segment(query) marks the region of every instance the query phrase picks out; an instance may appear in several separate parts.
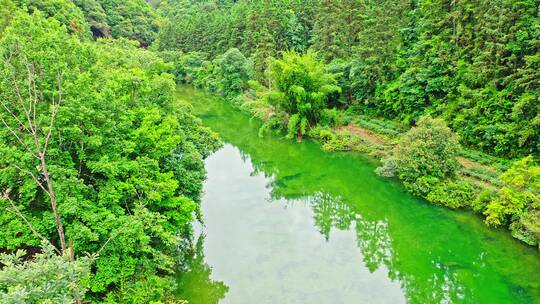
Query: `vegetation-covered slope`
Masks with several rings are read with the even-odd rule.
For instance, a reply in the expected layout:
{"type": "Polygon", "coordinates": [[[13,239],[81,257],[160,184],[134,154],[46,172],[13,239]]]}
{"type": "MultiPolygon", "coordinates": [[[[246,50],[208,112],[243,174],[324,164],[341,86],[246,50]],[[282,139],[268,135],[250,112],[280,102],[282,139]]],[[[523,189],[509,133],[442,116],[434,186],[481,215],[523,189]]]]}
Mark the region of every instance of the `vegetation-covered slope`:
{"type": "Polygon", "coordinates": [[[540,153],[540,135],[538,57],[540,33],[538,3],[532,0],[462,1],[431,0],[427,1],[318,0],[302,1],[163,1],[159,9],[167,18],[159,35],[157,46],[162,49],[205,52],[210,59],[234,47],[253,60],[258,81],[265,82],[264,71],[270,56],[278,56],[281,51],[292,50],[303,52],[309,48],[318,51],[320,57],[343,72],[343,85],[347,87],[354,103],[361,105],[362,111],[373,113],[389,118],[398,118],[412,125],[418,117],[427,114],[444,117],[452,129],[458,133],[463,143],[497,155],[513,157],[540,153]]]}
{"type": "Polygon", "coordinates": [[[81,11],[72,2],[54,2],[68,11],[54,6],[49,10],[44,1],[35,6],[14,5],[4,1],[2,8],[8,10],[13,17],[0,36],[0,118],[2,125],[0,129],[0,249],[9,251],[22,248],[35,252],[44,241],[48,254],[38,259],[47,259],[52,249],[68,258],[64,262],[55,258],[46,263],[36,263],[23,266],[28,272],[16,272],[20,277],[0,274],[0,301],[72,303],[81,299],[86,289],[86,301],[129,303],[146,303],[165,299],[175,284],[171,276],[178,264],[179,243],[188,244],[191,238],[190,223],[197,214],[201,188],[205,173],[202,160],[218,146],[217,138],[183,107],[175,102],[175,77],[167,72],[171,67],[153,53],[137,47],[137,43],[126,40],[93,40],[71,27],[77,19],[77,28],[88,28],[81,11]],[[48,294],[39,291],[47,288],[46,281],[33,280],[29,273],[41,273],[44,279],[63,275],[48,294]],[[16,289],[15,281],[27,283],[16,289]]]}

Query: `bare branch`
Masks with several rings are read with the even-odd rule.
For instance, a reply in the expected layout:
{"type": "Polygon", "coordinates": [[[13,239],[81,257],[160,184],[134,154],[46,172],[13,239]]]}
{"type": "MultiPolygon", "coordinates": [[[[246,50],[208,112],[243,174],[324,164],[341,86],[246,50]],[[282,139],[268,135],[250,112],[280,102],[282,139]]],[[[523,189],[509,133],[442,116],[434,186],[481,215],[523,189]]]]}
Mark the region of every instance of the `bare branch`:
{"type": "Polygon", "coordinates": [[[28,175],[32,177],[32,178],[35,182],[44,192],[48,194],[49,198],[51,196],[49,192],[43,185],[41,181],[31,172],[22,168],[17,165],[13,164],[11,164],[11,166],[28,175]]]}
{"type": "MultiPolygon", "coordinates": [[[[33,119],[35,128],[37,131],[36,120],[36,111],[38,99],[37,92],[36,84],[36,80],[34,79],[32,79],[33,88],[34,94],[33,113],[33,119]]],[[[35,77],[35,67],[32,63],[32,74],[28,74],[30,75],[34,75],[35,77]]],[[[41,100],[43,100],[42,98],[41,100]]],[[[30,79],[30,76],[29,77],[30,79]]]]}
{"type": "Polygon", "coordinates": [[[49,125],[49,129],[45,139],[45,141],[42,154],[45,154],[47,150],[52,132],[54,123],[62,100],[62,75],[58,73],[57,77],[59,94],[58,101],[55,105],[54,101],[52,107],[53,107],[52,111],[51,120],[49,125]]]}
{"type": "Polygon", "coordinates": [[[129,223],[129,221],[128,221],[122,225],[118,228],[116,230],[114,234],[110,236],[95,254],[94,254],[96,257],[100,255],[100,254],[105,248],[110,241],[114,240],[117,236],[121,234],[124,227],[126,227],[129,223]]]}
{"type": "MultiPolygon", "coordinates": [[[[13,86],[14,86],[18,101],[19,101],[25,114],[30,127],[31,133],[35,133],[34,127],[30,118],[30,114],[29,109],[27,109],[26,105],[23,98],[18,84],[16,78],[15,72],[13,72],[12,74],[11,72],[13,86]]],[[[15,71],[15,67],[8,61],[4,62],[11,68],[11,70],[15,71]]],[[[29,85],[29,91],[30,89],[30,83],[29,85]]],[[[28,77],[30,78],[30,74],[28,77]]]]}
{"type": "Polygon", "coordinates": [[[17,121],[22,128],[29,133],[30,133],[30,131],[21,121],[7,106],[4,102],[0,100],[0,102],[5,110],[17,121]]]}
{"type": "Polygon", "coordinates": [[[17,134],[8,124],[4,119],[4,118],[0,116],[0,119],[5,126],[14,136],[23,147],[33,156],[39,159],[38,155],[35,154],[33,150],[30,149],[30,148],[17,134]]]}
{"type": "Polygon", "coordinates": [[[7,207],[7,211],[20,217],[34,234],[41,239],[46,242],[50,244],[58,254],[61,254],[60,250],[50,242],[50,241],[37,231],[37,230],[22,213],[16,206],[14,202],[9,198],[9,189],[8,189],[3,192],[2,199],[3,199],[8,202],[13,210],[9,210],[7,207]]]}
{"type": "MultiPolygon", "coordinates": [[[[26,144],[7,122],[1,117],[4,124],[17,139],[31,154],[39,159],[39,170],[43,178],[43,182],[35,176],[32,172],[18,168],[22,171],[30,175],[41,189],[42,189],[49,195],[51,208],[53,213],[58,234],[61,246],[61,253],[66,253],[66,244],[64,231],[58,211],[56,197],[53,182],[48,168],[46,156],[46,149],[49,143],[58,110],[58,106],[54,101],[54,95],[52,102],[53,107],[49,129],[46,135],[42,128],[38,128],[38,120],[36,117],[38,103],[43,100],[43,90],[38,90],[36,68],[34,64],[29,62],[27,56],[21,56],[27,71],[26,79],[28,88],[28,104],[26,104],[26,100],[22,95],[17,79],[16,69],[11,64],[8,59],[4,61],[11,69],[12,83],[16,93],[18,100],[21,105],[29,125],[29,135],[35,143],[35,150],[31,149],[26,144]],[[39,138],[42,133],[46,138],[39,138]],[[43,147],[41,141],[44,140],[43,147]]],[[[60,73],[57,77],[59,88],[59,104],[62,96],[61,85],[61,76],[60,73]]]]}

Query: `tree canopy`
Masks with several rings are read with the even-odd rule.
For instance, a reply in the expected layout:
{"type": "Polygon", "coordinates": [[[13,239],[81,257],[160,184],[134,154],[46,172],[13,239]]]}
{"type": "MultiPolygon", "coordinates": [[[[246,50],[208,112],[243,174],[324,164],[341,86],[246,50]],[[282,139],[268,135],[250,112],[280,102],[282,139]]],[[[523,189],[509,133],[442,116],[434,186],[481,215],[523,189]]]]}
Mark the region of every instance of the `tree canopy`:
{"type": "Polygon", "coordinates": [[[0,188],[2,192],[0,219],[3,228],[0,234],[0,247],[11,250],[26,246],[39,246],[41,235],[64,252],[67,242],[78,257],[85,253],[99,253],[86,284],[88,300],[108,299],[119,302],[146,302],[159,299],[175,284],[170,276],[176,263],[178,237],[189,238],[191,222],[197,214],[200,193],[205,174],[202,159],[218,146],[216,136],[201,125],[182,105],[174,103],[175,77],[168,73],[170,66],[153,53],[141,49],[126,40],[80,41],[61,21],[37,11],[29,14],[20,10],[0,39],[0,70],[4,76],[0,81],[1,118],[4,127],[0,129],[0,188]],[[23,218],[33,226],[34,230],[29,229],[23,218]]]}
{"type": "Polygon", "coordinates": [[[159,49],[205,52],[212,58],[234,47],[253,60],[257,80],[267,85],[265,73],[270,57],[279,57],[279,52],[296,50],[302,52],[310,48],[319,52],[318,56],[326,61],[339,60],[348,62],[341,84],[351,96],[343,96],[350,102],[362,104],[361,112],[399,120],[412,125],[418,118],[427,114],[443,117],[451,129],[459,134],[462,144],[499,156],[516,157],[540,153],[540,120],[538,75],[539,29],[537,4],[534,0],[462,1],[451,3],[442,0],[415,1],[344,0],[334,1],[313,0],[307,1],[207,1],[163,1],[158,9],[166,19],[156,44],[159,49]]]}

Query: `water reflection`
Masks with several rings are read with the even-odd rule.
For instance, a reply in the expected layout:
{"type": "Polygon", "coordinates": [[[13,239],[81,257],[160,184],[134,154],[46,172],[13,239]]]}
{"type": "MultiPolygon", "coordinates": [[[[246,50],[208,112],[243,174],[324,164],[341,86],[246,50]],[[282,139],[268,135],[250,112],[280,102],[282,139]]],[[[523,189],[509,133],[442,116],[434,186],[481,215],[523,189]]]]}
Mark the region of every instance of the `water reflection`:
{"type": "Polygon", "coordinates": [[[361,216],[358,216],[355,223],[355,227],[357,238],[357,244],[363,255],[363,260],[367,268],[372,272],[378,269],[381,265],[385,265],[389,271],[388,275],[393,280],[397,278],[397,273],[392,264],[393,258],[393,249],[390,235],[388,232],[388,223],[385,221],[364,221],[361,216]]]}
{"type": "MultiPolygon", "coordinates": [[[[417,202],[412,202],[418,209],[425,213],[425,219],[421,221],[404,213],[406,209],[388,210],[373,212],[355,204],[345,196],[374,205],[382,205],[386,204],[372,197],[370,191],[358,196],[346,189],[357,185],[348,185],[338,191],[318,181],[317,177],[297,170],[303,169],[286,166],[280,167],[279,162],[266,160],[264,156],[259,158],[260,150],[254,150],[249,153],[245,150],[241,153],[244,164],[251,167],[250,177],[255,178],[262,178],[268,191],[270,204],[294,205],[303,203],[310,207],[314,223],[322,237],[328,242],[332,236],[332,231],[353,231],[362,264],[371,274],[381,270],[390,281],[398,282],[406,301],[410,303],[487,303],[497,298],[497,303],[527,303],[534,298],[530,293],[535,291],[528,288],[523,289],[530,295],[521,298],[512,298],[508,290],[513,285],[500,280],[506,276],[494,275],[498,269],[481,261],[486,252],[480,248],[471,247],[485,245],[480,243],[464,244],[462,249],[458,241],[475,239],[475,235],[469,235],[460,224],[448,219],[446,211],[441,212],[417,202]],[[392,223],[399,229],[405,229],[404,233],[391,230],[392,223]],[[433,225],[432,220],[443,221],[443,225],[433,225]],[[490,284],[481,287],[476,281],[490,284]],[[495,290],[489,292],[489,286],[495,286],[495,290]],[[405,225],[403,217],[411,222],[405,225]],[[399,242],[395,242],[395,237],[399,237],[399,242]]],[[[511,263],[516,263],[516,259],[511,259],[511,263]]],[[[384,206],[391,209],[397,206],[384,206]]],[[[227,149],[236,149],[228,145],[227,149]]]]}
{"type": "Polygon", "coordinates": [[[314,217],[315,223],[319,229],[320,233],[324,235],[327,241],[329,238],[330,232],[333,227],[342,230],[348,230],[355,218],[355,215],[340,197],[334,197],[326,193],[318,192],[306,199],[310,204],[314,213],[314,217]]]}
{"type": "Polygon", "coordinates": [[[182,299],[189,299],[189,304],[217,304],[224,298],[229,288],[224,282],[212,280],[212,269],[209,265],[205,263],[204,246],[204,234],[199,234],[197,241],[191,248],[183,248],[186,253],[180,272],[179,270],[177,293],[182,299]]]}
{"type": "MultiPolygon", "coordinates": [[[[245,295],[259,290],[253,286],[258,277],[268,275],[274,271],[283,273],[290,267],[292,272],[322,267],[298,256],[305,255],[325,259],[329,247],[333,247],[331,265],[341,270],[326,278],[316,278],[317,274],[301,279],[322,284],[320,294],[315,294],[315,303],[321,303],[322,296],[335,297],[333,303],[359,303],[358,298],[344,299],[338,297],[347,292],[361,297],[370,292],[373,298],[363,298],[364,302],[383,303],[540,303],[540,260],[537,252],[518,243],[505,232],[490,230],[477,218],[470,214],[451,211],[426,204],[408,195],[396,184],[380,179],[373,174],[374,165],[360,157],[344,154],[325,154],[312,142],[297,144],[270,137],[258,138],[256,125],[250,125],[249,118],[220,102],[206,101],[199,110],[217,114],[204,119],[204,123],[219,133],[229,144],[211,160],[210,187],[219,188],[208,192],[205,201],[227,205],[207,207],[207,212],[216,212],[212,220],[221,221],[224,216],[229,216],[233,222],[220,223],[219,238],[232,238],[227,242],[211,241],[213,247],[206,250],[213,255],[207,262],[212,265],[224,263],[219,256],[229,251],[246,260],[252,255],[265,257],[264,262],[253,262],[259,268],[248,281],[236,276],[234,267],[206,277],[221,280],[233,290],[242,284],[245,295]],[[316,241],[308,235],[309,225],[314,225],[323,243],[311,244],[316,241]],[[332,285],[336,279],[347,288],[340,290],[325,290],[325,284],[332,285]],[[271,206],[288,206],[287,215],[264,205],[265,201],[271,206]],[[254,231],[243,231],[236,221],[246,221],[254,231]],[[295,261],[287,266],[275,266],[282,258],[295,261]],[[244,252],[233,252],[229,247],[251,246],[244,252]],[[346,267],[356,267],[355,272],[346,273],[346,267]],[[354,247],[350,249],[344,244],[350,239],[354,247]],[[289,256],[282,257],[282,250],[290,250],[289,256]],[[298,247],[301,242],[310,242],[308,247],[298,247]],[[395,296],[395,284],[402,297],[395,296]],[[306,216],[312,218],[311,222],[304,221],[306,216]],[[309,212],[299,207],[306,206],[309,212]],[[314,252],[303,252],[307,248],[314,252]]],[[[273,282],[264,288],[278,292],[284,286],[273,282]]],[[[302,303],[282,299],[297,299],[281,293],[281,303],[302,303]]],[[[302,291],[311,290],[312,286],[303,285],[296,288],[302,291]]],[[[305,303],[311,294],[303,294],[303,298],[305,303]]],[[[286,277],[276,277],[276,282],[286,277]]],[[[321,273],[333,273],[324,269],[321,273]]]]}
{"type": "Polygon", "coordinates": [[[388,227],[388,222],[384,220],[372,221],[364,220],[360,214],[355,214],[342,197],[334,197],[328,194],[318,192],[307,199],[314,212],[315,223],[327,241],[332,228],[343,230],[349,230],[353,222],[356,233],[357,245],[362,253],[364,266],[372,273],[384,266],[390,279],[400,281],[409,303],[455,303],[465,299],[465,287],[459,283],[458,275],[452,267],[436,261],[432,261],[433,268],[437,270],[428,277],[425,283],[418,282],[418,275],[401,275],[394,263],[394,258],[392,242],[388,227]],[[420,286],[430,286],[429,289],[417,288],[420,286]]]}

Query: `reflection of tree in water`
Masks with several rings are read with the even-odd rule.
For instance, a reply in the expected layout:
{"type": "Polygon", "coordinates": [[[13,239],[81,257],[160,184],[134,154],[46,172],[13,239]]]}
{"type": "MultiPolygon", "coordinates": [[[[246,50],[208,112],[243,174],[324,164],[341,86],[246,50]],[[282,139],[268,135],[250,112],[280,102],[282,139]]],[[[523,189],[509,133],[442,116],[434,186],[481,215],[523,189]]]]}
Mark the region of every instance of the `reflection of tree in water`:
{"type": "Polygon", "coordinates": [[[461,276],[460,270],[453,266],[444,264],[433,259],[431,253],[422,251],[430,248],[420,248],[414,253],[399,254],[400,247],[395,243],[391,236],[390,226],[387,218],[371,220],[361,214],[343,197],[330,194],[321,189],[315,190],[311,187],[306,187],[305,183],[309,181],[304,178],[308,176],[285,167],[279,167],[279,161],[267,160],[264,150],[256,153],[241,152],[244,161],[251,161],[254,169],[252,175],[262,174],[271,181],[267,186],[270,190],[270,201],[285,199],[289,201],[307,201],[313,210],[315,223],[322,235],[328,240],[332,227],[341,230],[349,230],[354,222],[358,246],[363,256],[363,262],[370,272],[374,272],[383,266],[387,269],[389,278],[393,281],[399,281],[408,303],[452,303],[474,298],[470,290],[464,286],[462,281],[468,279],[461,276]],[[421,264],[420,268],[415,268],[415,264],[421,264]]]}
{"type": "MultiPolygon", "coordinates": [[[[388,223],[385,221],[369,221],[363,220],[361,215],[356,214],[345,201],[342,197],[336,197],[326,193],[319,192],[308,198],[310,204],[314,213],[315,224],[328,241],[331,228],[336,228],[340,230],[349,230],[353,221],[356,225],[357,244],[364,256],[364,262],[372,273],[383,264],[390,268],[393,255],[392,243],[388,229],[388,223]]],[[[396,279],[395,275],[390,278],[396,279]]]]}
{"type": "Polygon", "coordinates": [[[342,230],[348,230],[355,216],[343,199],[334,197],[329,194],[320,192],[308,198],[308,200],[313,210],[314,214],[315,224],[319,227],[319,231],[323,234],[326,240],[328,240],[330,231],[332,227],[342,230]]]}
{"type": "Polygon", "coordinates": [[[403,275],[400,279],[402,288],[406,290],[407,302],[410,303],[448,303],[463,302],[463,300],[468,299],[472,302],[474,302],[472,294],[467,294],[466,288],[459,283],[459,277],[457,272],[449,266],[436,261],[431,261],[434,267],[434,271],[430,273],[426,273],[427,278],[423,276],[413,275],[403,275]]]}
{"type": "MultiPolygon", "coordinates": [[[[387,220],[377,220],[373,221],[367,220],[361,215],[356,213],[342,197],[336,197],[326,193],[318,192],[307,199],[313,209],[315,222],[321,233],[328,240],[331,229],[349,230],[354,222],[357,239],[357,244],[363,255],[363,263],[372,273],[384,265],[388,271],[388,276],[392,281],[399,280],[408,303],[451,303],[465,299],[466,288],[460,284],[458,273],[454,267],[448,266],[440,262],[433,261],[429,272],[425,273],[418,272],[413,275],[400,272],[400,264],[394,252],[394,245],[391,237],[387,220]]],[[[422,255],[417,256],[421,259],[422,255]]],[[[469,295],[468,299],[473,298],[469,295]]]]}
{"type": "Polygon", "coordinates": [[[214,281],[211,279],[212,269],[205,262],[205,258],[203,249],[204,237],[202,234],[198,239],[192,251],[185,257],[184,264],[177,280],[178,284],[177,293],[182,299],[186,299],[191,304],[217,304],[220,300],[224,298],[229,289],[230,288],[220,281],[214,281]]]}
{"type": "Polygon", "coordinates": [[[363,259],[370,272],[373,272],[379,268],[383,264],[389,269],[389,276],[392,280],[396,279],[397,274],[392,264],[393,253],[392,242],[388,229],[388,223],[385,221],[364,221],[361,216],[357,216],[356,223],[357,244],[363,254],[363,259]]]}

